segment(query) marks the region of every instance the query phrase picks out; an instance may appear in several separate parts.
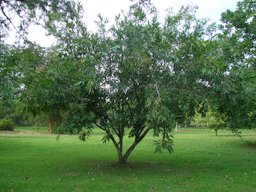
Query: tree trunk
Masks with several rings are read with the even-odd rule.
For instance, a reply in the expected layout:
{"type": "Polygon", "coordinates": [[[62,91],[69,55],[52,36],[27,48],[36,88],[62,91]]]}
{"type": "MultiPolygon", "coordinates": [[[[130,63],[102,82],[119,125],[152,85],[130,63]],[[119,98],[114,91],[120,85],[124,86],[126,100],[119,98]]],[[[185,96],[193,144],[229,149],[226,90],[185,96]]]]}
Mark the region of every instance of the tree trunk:
{"type": "MultiPolygon", "coordinates": [[[[121,164],[126,164],[128,158],[137,145],[139,144],[146,135],[148,133],[149,129],[146,130],[146,131],[136,138],[135,139],[134,143],[130,146],[124,155],[122,154],[122,150],[120,150],[120,147],[117,149],[118,153],[118,163],[121,164]]],[[[122,148],[123,146],[123,141],[121,138],[120,143],[121,141],[120,145],[122,148]]]]}
{"type": "Polygon", "coordinates": [[[52,132],[54,125],[54,121],[52,117],[49,117],[48,120],[48,133],[52,133],[52,132]]]}
{"type": "Polygon", "coordinates": [[[126,164],[127,160],[128,159],[124,159],[122,155],[120,156],[118,156],[118,163],[121,164],[126,164]]]}
{"type": "Polygon", "coordinates": [[[128,158],[139,142],[134,142],[126,152],[124,156],[122,157],[122,161],[120,162],[119,160],[119,163],[124,164],[126,163],[128,158]]]}
{"type": "Polygon", "coordinates": [[[54,133],[52,132],[56,129],[55,128],[61,125],[62,119],[61,117],[57,117],[49,116],[48,119],[48,133],[51,133],[49,134],[54,133]]]}
{"type": "Polygon", "coordinates": [[[122,144],[120,140],[120,142],[117,150],[118,154],[118,161],[120,164],[124,164],[127,162],[123,160],[123,149],[122,151],[123,142],[122,144]]]}
{"type": "Polygon", "coordinates": [[[124,155],[122,153],[120,149],[118,149],[118,163],[121,164],[126,164],[128,158],[136,146],[139,142],[134,142],[126,152],[124,155]]]}
{"type": "Polygon", "coordinates": [[[178,132],[178,123],[176,121],[175,132],[178,132]]]}
{"type": "Polygon", "coordinates": [[[218,129],[214,129],[215,131],[215,136],[217,136],[218,129]]]}

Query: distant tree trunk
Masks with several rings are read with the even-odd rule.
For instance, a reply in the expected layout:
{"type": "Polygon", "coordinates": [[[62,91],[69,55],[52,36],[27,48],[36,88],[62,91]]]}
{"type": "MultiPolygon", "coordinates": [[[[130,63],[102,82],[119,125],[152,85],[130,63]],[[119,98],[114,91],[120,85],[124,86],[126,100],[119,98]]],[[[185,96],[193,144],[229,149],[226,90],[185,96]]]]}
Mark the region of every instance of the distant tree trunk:
{"type": "Polygon", "coordinates": [[[178,132],[178,123],[176,121],[175,132],[178,132]]]}
{"type": "Polygon", "coordinates": [[[218,129],[217,128],[213,129],[215,130],[215,136],[217,136],[218,129]]]}
{"type": "Polygon", "coordinates": [[[54,121],[52,117],[49,117],[48,120],[48,133],[52,133],[52,132],[54,125],[54,121]]]}
{"type": "Polygon", "coordinates": [[[49,116],[48,119],[48,133],[51,133],[49,134],[53,133],[56,128],[57,127],[61,124],[62,120],[61,117],[55,117],[49,116]]]}

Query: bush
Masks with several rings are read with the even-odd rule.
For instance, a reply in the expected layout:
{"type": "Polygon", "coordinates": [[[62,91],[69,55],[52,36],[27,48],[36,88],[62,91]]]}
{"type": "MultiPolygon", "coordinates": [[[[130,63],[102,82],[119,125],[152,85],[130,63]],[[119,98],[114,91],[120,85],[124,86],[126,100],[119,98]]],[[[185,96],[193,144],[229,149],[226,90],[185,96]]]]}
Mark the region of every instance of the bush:
{"type": "Polygon", "coordinates": [[[0,119],[0,131],[14,131],[14,125],[13,121],[6,119],[0,119]]]}

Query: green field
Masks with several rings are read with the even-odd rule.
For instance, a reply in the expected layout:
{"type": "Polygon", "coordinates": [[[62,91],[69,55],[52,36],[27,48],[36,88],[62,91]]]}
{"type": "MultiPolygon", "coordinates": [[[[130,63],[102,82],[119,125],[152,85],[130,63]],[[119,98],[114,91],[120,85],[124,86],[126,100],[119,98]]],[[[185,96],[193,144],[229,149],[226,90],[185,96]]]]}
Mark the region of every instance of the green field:
{"type": "Polygon", "coordinates": [[[19,128],[17,133],[0,132],[0,191],[34,192],[46,191],[44,192],[70,191],[74,192],[91,191],[130,191],[134,192],[138,191],[153,192],[168,191],[172,192],[181,191],[211,192],[222,191],[241,191],[252,192],[256,191],[256,130],[244,131],[242,139],[227,131],[220,132],[218,137],[214,136],[214,132],[210,130],[184,129],[174,135],[174,152],[171,156],[167,152],[160,154],[154,154],[153,138],[149,136],[137,147],[130,157],[127,165],[122,166],[117,164],[117,155],[112,143],[103,144],[101,141],[102,137],[102,133],[98,131],[91,137],[89,141],[84,143],[78,140],[77,136],[64,135],[58,140],[56,140],[56,135],[48,135],[43,128],[37,129],[33,131],[29,131],[25,128],[19,128]]]}

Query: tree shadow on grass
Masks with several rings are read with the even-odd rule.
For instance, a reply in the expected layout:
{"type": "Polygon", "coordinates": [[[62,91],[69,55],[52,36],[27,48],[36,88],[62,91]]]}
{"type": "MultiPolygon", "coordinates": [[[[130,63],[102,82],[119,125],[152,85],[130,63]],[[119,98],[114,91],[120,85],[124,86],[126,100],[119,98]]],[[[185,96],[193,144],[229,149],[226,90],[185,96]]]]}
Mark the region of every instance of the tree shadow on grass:
{"type": "MultiPolygon", "coordinates": [[[[199,163],[201,162],[200,158],[198,159],[190,159],[192,158],[185,159],[181,158],[172,159],[168,160],[160,159],[157,161],[152,161],[152,162],[145,160],[146,161],[131,160],[124,164],[120,164],[116,161],[104,161],[100,160],[96,161],[88,161],[80,164],[79,167],[85,170],[89,167],[96,175],[103,173],[106,175],[124,175],[122,176],[129,175],[144,175],[142,174],[149,175],[154,174],[155,177],[159,177],[163,175],[168,175],[173,174],[179,176],[181,176],[194,173],[207,171],[209,169],[209,165],[207,162],[203,163],[199,163]]],[[[216,164],[214,169],[221,170],[225,168],[221,166],[216,162],[216,164]]]]}
{"type": "MultiPolygon", "coordinates": [[[[213,135],[212,136],[217,138],[220,137],[235,137],[233,138],[237,137],[240,137],[240,136],[239,136],[235,134],[223,134],[223,135],[220,133],[219,132],[217,136],[213,135]]],[[[241,134],[241,136],[242,137],[248,137],[253,135],[247,134],[241,134]]]]}
{"type": "Polygon", "coordinates": [[[121,164],[117,162],[110,162],[105,166],[108,166],[114,169],[125,170],[136,170],[141,169],[145,170],[149,169],[153,169],[157,168],[157,165],[155,163],[145,162],[132,162],[134,161],[130,162],[130,161],[125,164],[121,164]]]}
{"type": "Polygon", "coordinates": [[[237,137],[237,136],[233,134],[229,134],[223,135],[221,133],[219,134],[216,136],[217,135],[212,135],[212,137],[217,137],[215,138],[222,137],[237,137]]]}
{"type": "Polygon", "coordinates": [[[250,141],[244,140],[244,142],[240,145],[243,147],[245,147],[249,149],[254,150],[256,151],[256,141],[250,141]]]}

